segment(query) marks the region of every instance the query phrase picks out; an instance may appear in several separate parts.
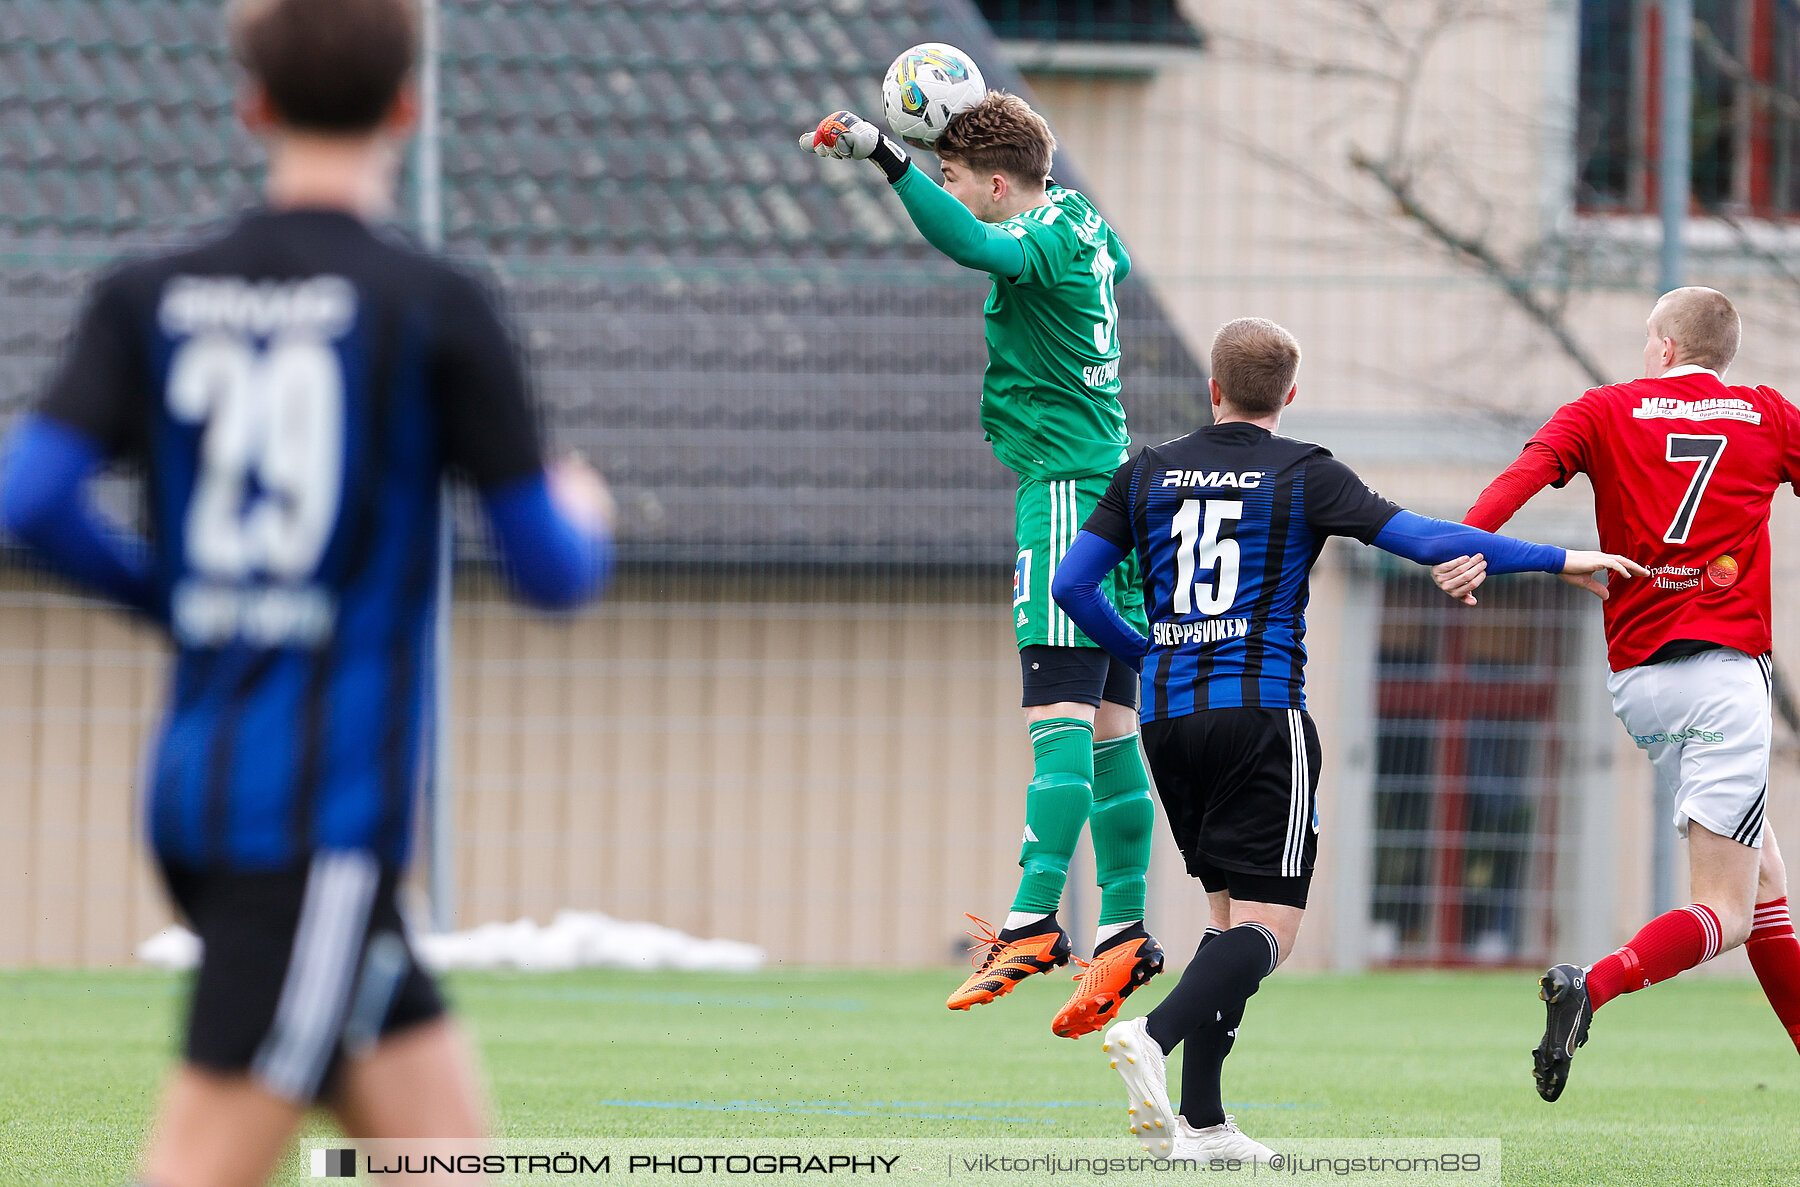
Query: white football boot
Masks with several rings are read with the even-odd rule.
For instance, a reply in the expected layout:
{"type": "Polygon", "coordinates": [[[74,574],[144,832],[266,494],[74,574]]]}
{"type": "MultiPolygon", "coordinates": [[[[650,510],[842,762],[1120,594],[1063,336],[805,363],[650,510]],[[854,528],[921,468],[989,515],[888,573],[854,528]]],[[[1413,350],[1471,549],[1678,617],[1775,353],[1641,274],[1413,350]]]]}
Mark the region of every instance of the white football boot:
{"type": "Polygon", "coordinates": [[[1165,1056],[1155,1040],[1148,1035],[1146,1019],[1142,1017],[1114,1024],[1105,1034],[1101,1050],[1109,1056],[1109,1066],[1119,1073],[1126,1085],[1131,1132],[1138,1137],[1145,1151],[1159,1158],[1173,1157],[1177,1118],[1167,1097],[1165,1056]]]}
{"type": "Polygon", "coordinates": [[[1217,1158],[1267,1164],[1276,1156],[1274,1151],[1244,1134],[1237,1126],[1233,1117],[1228,1114],[1223,1123],[1199,1129],[1190,1125],[1185,1118],[1177,1118],[1174,1141],[1167,1158],[1203,1161],[1217,1158]]]}

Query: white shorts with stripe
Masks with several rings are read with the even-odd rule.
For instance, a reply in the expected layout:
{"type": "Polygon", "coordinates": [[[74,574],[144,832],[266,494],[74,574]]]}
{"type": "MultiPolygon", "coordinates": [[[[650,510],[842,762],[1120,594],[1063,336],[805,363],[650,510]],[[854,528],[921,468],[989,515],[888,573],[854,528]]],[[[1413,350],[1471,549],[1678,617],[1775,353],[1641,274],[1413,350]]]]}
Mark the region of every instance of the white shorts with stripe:
{"type": "Polygon", "coordinates": [[[1690,822],[1754,848],[1761,846],[1772,735],[1770,657],[1753,657],[1733,649],[1719,649],[1665,662],[1634,667],[1613,674],[1608,683],[1616,714],[1654,766],[1658,785],[1671,791],[1675,806],[1673,823],[1684,838],[1690,822]]]}

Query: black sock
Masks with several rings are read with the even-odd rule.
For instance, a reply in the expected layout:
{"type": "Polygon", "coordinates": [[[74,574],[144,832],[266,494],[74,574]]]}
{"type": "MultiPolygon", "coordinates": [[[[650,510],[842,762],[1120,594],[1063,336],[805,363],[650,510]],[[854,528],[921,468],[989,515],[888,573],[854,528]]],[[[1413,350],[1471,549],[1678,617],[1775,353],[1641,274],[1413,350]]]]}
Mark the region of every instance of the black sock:
{"type": "MultiPolygon", "coordinates": [[[[1222,1094],[1218,1072],[1235,1039],[1236,1022],[1216,1021],[1202,1026],[1182,1040],[1181,1114],[1195,1129],[1221,1124],[1223,1118],[1222,1094]]],[[[1199,948],[1223,933],[1223,929],[1209,926],[1200,941],[1199,948]]],[[[1235,1016],[1241,1020],[1241,1009],[1235,1016]]]]}
{"type": "Polygon", "coordinates": [[[1240,1011],[1244,1002],[1255,992],[1276,963],[1277,945],[1272,933],[1260,924],[1248,923],[1230,929],[1202,944],[1188,965],[1175,989],[1147,1016],[1147,1031],[1166,1054],[1198,1028],[1240,1011]]]}
{"type": "Polygon", "coordinates": [[[1137,943],[1150,937],[1141,920],[1112,936],[1094,948],[1093,956],[1097,958],[1100,954],[1121,944],[1130,943],[1137,943]]]}
{"type": "Polygon", "coordinates": [[[1245,1008],[1241,1005],[1222,1019],[1201,1027],[1182,1041],[1181,1103],[1179,1112],[1194,1128],[1204,1128],[1222,1123],[1225,1117],[1222,1101],[1222,1065],[1232,1048],[1245,1008]]]}
{"type": "Polygon", "coordinates": [[[1002,929],[997,935],[1002,942],[1011,942],[1022,938],[1061,930],[1056,914],[1053,912],[1044,918],[1030,925],[1016,929],[1002,929]]]}

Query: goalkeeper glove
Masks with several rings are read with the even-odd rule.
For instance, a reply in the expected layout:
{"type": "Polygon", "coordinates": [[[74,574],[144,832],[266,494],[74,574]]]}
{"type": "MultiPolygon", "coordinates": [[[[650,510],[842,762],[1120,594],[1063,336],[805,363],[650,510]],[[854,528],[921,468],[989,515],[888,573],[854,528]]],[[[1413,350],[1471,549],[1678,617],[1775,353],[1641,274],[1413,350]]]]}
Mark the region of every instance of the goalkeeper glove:
{"type": "Polygon", "coordinates": [[[882,135],[876,125],[846,110],[840,110],[824,118],[813,132],[802,134],[798,142],[802,149],[822,157],[841,159],[868,159],[881,168],[890,183],[897,182],[911,164],[904,150],[892,140],[882,135]]]}

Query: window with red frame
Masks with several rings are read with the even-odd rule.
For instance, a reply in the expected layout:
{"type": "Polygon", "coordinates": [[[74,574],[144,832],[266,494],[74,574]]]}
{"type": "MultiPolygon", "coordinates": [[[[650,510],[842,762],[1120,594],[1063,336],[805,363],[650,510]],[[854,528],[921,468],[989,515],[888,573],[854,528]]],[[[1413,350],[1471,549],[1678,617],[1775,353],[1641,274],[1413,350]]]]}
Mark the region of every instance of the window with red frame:
{"type": "MultiPolygon", "coordinates": [[[[1696,207],[1734,214],[1783,219],[1800,217],[1800,0],[1694,0],[1695,35],[1691,196],[1696,207]]],[[[1579,103],[1577,126],[1577,206],[1587,212],[1650,213],[1657,205],[1661,7],[1655,0],[1581,0],[1579,103]]]]}

